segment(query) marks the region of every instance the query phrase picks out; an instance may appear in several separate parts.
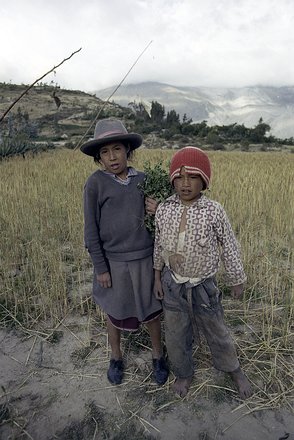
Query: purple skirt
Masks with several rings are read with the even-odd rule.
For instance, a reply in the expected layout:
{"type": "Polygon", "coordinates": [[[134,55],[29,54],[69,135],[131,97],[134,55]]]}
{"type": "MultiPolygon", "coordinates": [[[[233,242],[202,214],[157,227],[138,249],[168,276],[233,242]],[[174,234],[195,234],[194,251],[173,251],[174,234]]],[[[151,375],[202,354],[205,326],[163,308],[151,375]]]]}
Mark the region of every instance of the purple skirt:
{"type": "Polygon", "coordinates": [[[120,330],[129,331],[133,331],[133,332],[137,331],[140,327],[141,324],[144,324],[150,322],[154,320],[160,316],[162,312],[162,310],[159,311],[154,313],[147,317],[146,320],[142,321],[142,322],[137,319],[138,318],[133,317],[127,318],[123,320],[118,320],[109,315],[108,316],[110,320],[114,327],[118,328],[120,330]]]}

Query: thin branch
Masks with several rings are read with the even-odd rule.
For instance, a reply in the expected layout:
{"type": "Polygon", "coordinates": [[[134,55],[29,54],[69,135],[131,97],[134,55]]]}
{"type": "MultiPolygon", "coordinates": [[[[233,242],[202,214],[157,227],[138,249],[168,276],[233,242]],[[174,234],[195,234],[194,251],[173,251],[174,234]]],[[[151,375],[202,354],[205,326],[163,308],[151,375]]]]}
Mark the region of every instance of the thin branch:
{"type": "Polygon", "coordinates": [[[111,98],[119,88],[125,80],[134,67],[142,56],[153,42],[153,40],[152,39],[140,54],[130,68],[123,78],[110,95],[100,108],[98,112],[88,128],[75,147],[74,150],[77,150],[80,145],[91,129],[99,117],[100,114],[104,108],[111,98]]]}
{"type": "Polygon", "coordinates": [[[40,81],[46,76],[50,73],[54,71],[59,67],[65,62],[71,58],[77,53],[81,51],[82,48],[80,48],[72,53],[69,57],[66,58],[61,62],[57,65],[55,66],[39,78],[34,81],[30,86],[25,89],[25,90],[9,107],[0,118],[0,124],[4,119],[5,117],[9,112],[22,97],[38,82],[40,81]]]}

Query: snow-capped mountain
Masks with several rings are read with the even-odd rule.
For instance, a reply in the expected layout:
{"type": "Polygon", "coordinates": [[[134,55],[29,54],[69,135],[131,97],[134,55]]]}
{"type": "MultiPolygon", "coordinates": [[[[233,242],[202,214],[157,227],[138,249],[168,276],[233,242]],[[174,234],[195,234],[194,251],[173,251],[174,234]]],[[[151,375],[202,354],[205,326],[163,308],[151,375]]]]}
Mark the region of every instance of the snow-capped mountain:
{"type": "MultiPolygon", "coordinates": [[[[181,117],[185,114],[195,122],[206,120],[209,125],[228,125],[234,123],[243,124],[248,127],[254,127],[261,118],[272,127],[270,134],[280,138],[294,137],[294,86],[285,87],[277,87],[261,86],[236,88],[181,87],[155,82],[146,82],[137,84],[122,85],[110,100],[125,107],[131,102],[142,103],[149,108],[152,101],[156,101],[165,107],[166,111],[174,109],[181,117]]],[[[96,96],[104,100],[108,99],[115,87],[95,91],[96,96]]]]}

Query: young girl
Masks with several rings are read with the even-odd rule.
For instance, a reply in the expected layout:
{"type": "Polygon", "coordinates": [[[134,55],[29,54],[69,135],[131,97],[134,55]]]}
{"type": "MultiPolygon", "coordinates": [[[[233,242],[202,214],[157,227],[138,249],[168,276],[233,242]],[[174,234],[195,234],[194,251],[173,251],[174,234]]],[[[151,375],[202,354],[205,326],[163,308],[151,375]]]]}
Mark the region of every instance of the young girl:
{"type": "Polygon", "coordinates": [[[133,151],[141,145],[142,137],[135,133],[128,133],[121,120],[103,119],[96,123],[94,139],[82,145],[81,151],[100,163],[104,169],[95,171],[87,180],[84,190],[84,227],[85,245],[89,252],[94,266],[93,295],[95,301],[107,313],[107,328],[111,352],[111,357],[107,377],[112,384],[120,384],[123,378],[124,366],[120,342],[121,330],[136,331],[141,323],[145,324],[149,332],[152,346],[153,370],[155,381],[159,384],[164,384],[168,376],[168,369],[162,354],[160,324],[161,302],[153,296],[153,265],[152,261],[153,243],[151,236],[144,226],[144,198],[137,186],[144,180],[144,174],[127,165],[127,161],[133,151]]]}
{"type": "Polygon", "coordinates": [[[219,268],[220,258],[223,261],[232,296],[239,298],[243,292],[243,284],[246,278],[240,257],[239,248],[225,212],[220,204],[205,197],[201,192],[209,186],[211,169],[208,157],[204,152],[195,147],[185,147],[173,156],[170,167],[170,178],[176,193],[158,206],[155,217],[156,229],[154,252],[155,283],[154,290],[156,297],[163,300],[165,323],[165,337],[168,355],[176,377],[174,391],[182,397],[186,395],[192,380],[194,371],[192,355],[193,332],[196,337],[199,329],[204,333],[211,351],[214,366],[218,369],[229,373],[237,386],[241,398],[247,398],[251,393],[250,384],[240,368],[233,343],[223,319],[223,311],[221,303],[221,294],[216,284],[215,276],[219,268]]]}

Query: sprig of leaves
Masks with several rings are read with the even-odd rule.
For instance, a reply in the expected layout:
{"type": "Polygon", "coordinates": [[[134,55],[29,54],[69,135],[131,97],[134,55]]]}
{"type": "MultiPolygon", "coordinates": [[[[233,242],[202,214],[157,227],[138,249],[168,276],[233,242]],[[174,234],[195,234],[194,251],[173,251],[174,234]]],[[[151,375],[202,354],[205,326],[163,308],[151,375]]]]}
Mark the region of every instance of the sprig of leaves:
{"type": "MultiPolygon", "coordinates": [[[[144,167],[145,178],[142,183],[138,184],[138,188],[142,191],[145,197],[149,197],[161,202],[163,201],[173,194],[173,190],[172,186],[170,182],[169,174],[163,166],[162,160],[153,166],[152,167],[148,161],[144,167]]],[[[154,215],[145,214],[144,223],[146,227],[154,237],[155,231],[155,226],[154,215]]]]}

